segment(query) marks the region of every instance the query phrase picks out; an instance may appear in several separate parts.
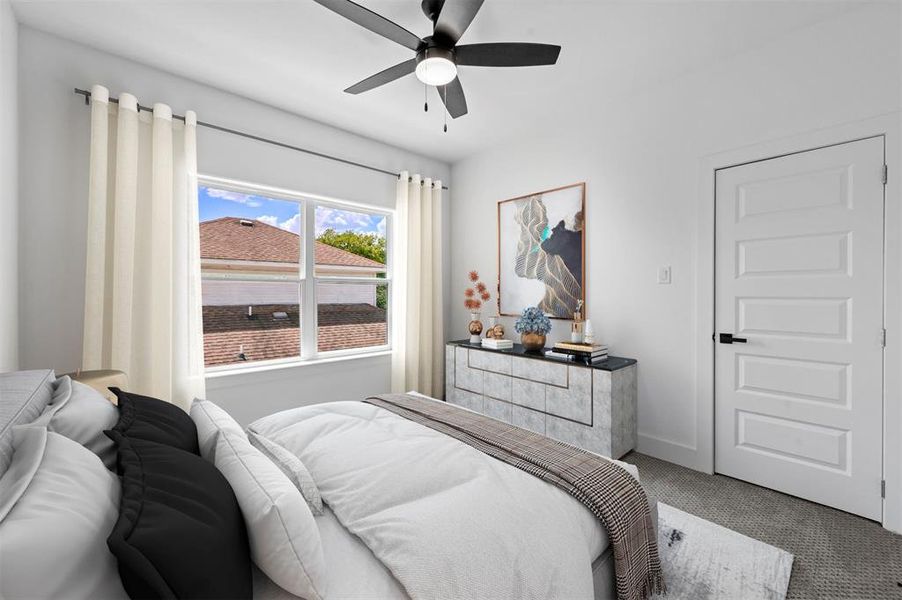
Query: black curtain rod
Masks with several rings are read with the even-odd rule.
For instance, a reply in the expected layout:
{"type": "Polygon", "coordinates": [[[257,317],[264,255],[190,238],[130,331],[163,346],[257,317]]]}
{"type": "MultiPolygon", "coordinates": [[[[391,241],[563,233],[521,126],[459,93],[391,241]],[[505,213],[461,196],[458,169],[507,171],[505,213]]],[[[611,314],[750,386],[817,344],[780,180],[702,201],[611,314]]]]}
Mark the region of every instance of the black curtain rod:
{"type": "MultiPolygon", "coordinates": [[[[400,173],[394,172],[319,152],[233,129],[198,120],[197,125],[211,129],[287,149],[361,168],[400,178],[400,173]]],[[[92,94],[89,90],[75,88],[74,93],[84,97],[85,104],[89,105],[92,94]]],[[[137,104],[138,111],[153,112],[153,108],[137,104]]],[[[173,114],[171,118],[184,122],[185,116],[173,114]]],[[[109,101],[118,105],[118,98],[109,97],[109,101]]],[[[448,186],[442,186],[442,190],[448,190],[448,186]]],[[[408,181],[413,181],[411,176],[408,181]]]]}

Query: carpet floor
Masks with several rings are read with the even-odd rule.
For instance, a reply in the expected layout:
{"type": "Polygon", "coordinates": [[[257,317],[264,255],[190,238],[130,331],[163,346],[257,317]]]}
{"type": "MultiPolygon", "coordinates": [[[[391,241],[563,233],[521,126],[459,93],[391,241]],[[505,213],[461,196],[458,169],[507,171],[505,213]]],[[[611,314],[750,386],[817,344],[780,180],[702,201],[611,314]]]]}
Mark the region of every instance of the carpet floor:
{"type": "Polygon", "coordinates": [[[846,599],[865,600],[902,599],[902,536],[891,533],[876,523],[853,515],[721,475],[708,475],[634,452],[621,459],[638,467],[643,485],[659,500],[677,508],[790,552],[795,556],[787,597],[793,599],[846,599]]]}

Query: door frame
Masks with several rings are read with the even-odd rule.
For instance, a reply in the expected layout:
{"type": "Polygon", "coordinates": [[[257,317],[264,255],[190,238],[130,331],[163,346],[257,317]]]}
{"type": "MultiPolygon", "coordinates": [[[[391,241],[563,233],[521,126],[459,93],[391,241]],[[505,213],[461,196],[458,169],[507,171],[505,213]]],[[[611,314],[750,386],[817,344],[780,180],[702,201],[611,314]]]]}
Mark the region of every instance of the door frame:
{"type": "Polygon", "coordinates": [[[694,328],[696,335],[696,468],[710,474],[714,473],[714,413],[715,409],[714,370],[715,266],[715,232],[716,170],[883,135],[886,163],[890,169],[884,193],[884,321],[887,333],[887,342],[884,351],[883,414],[883,478],[885,482],[882,523],[885,528],[902,534],[902,203],[899,198],[902,186],[902,154],[900,150],[902,114],[893,113],[872,118],[712,154],[700,158],[695,256],[696,268],[696,310],[694,328]]]}

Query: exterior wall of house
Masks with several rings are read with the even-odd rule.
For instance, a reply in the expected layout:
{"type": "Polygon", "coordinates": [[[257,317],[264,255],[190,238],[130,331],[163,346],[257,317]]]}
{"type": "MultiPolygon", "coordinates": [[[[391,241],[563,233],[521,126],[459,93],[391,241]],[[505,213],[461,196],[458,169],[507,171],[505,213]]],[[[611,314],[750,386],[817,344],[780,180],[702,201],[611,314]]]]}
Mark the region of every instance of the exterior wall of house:
{"type": "Polygon", "coordinates": [[[320,283],[317,287],[317,299],[320,304],[358,304],[363,303],[376,306],[376,285],[358,284],[326,284],[320,283]]]}
{"type": "MultiPolygon", "coordinates": [[[[265,304],[297,304],[299,300],[298,287],[296,283],[286,282],[256,282],[232,280],[204,280],[202,286],[202,305],[209,306],[256,305],[265,304]]],[[[317,287],[317,299],[320,304],[368,304],[376,307],[376,285],[334,283],[322,284],[317,287]]],[[[216,273],[228,273],[234,275],[271,275],[281,273],[289,274],[298,272],[296,265],[276,265],[265,263],[262,268],[254,268],[251,262],[202,261],[201,269],[203,274],[216,273]]],[[[385,269],[365,271],[358,268],[325,265],[317,267],[317,275],[327,277],[349,277],[374,278],[385,269]]]]}
{"type": "MultiPolygon", "coordinates": [[[[259,282],[212,280],[204,280],[202,284],[202,304],[207,306],[257,305],[264,304],[297,304],[299,300],[298,284],[291,282],[259,282]]],[[[317,291],[319,304],[352,304],[361,303],[376,306],[376,285],[344,284],[319,284],[317,291]]]]}

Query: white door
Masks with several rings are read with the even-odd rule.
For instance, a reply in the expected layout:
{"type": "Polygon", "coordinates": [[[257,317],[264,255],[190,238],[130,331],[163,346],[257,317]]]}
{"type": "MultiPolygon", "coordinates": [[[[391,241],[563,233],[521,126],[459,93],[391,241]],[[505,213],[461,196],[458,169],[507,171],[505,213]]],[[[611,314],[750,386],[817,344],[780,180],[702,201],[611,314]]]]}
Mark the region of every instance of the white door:
{"type": "Polygon", "coordinates": [[[716,176],[715,383],[715,471],[872,519],[881,519],[883,340],[884,140],[876,137],[718,170],[716,176]]]}

